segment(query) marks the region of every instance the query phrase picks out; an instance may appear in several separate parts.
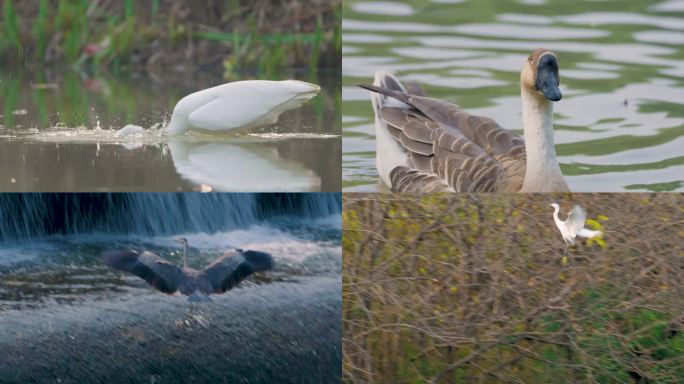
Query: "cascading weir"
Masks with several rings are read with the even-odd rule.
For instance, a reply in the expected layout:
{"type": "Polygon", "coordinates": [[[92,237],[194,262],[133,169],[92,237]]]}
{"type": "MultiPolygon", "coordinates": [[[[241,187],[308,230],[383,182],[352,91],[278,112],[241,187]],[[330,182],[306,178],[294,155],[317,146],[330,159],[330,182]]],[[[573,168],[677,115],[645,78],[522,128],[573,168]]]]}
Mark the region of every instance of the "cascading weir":
{"type": "Polygon", "coordinates": [[[341,210],[341,193],[259,194],[238,193],[234,194],[158,193],[119,193],[75,194],[31,193],[27,194],[0,194],[0,242],[25,241],[58,234],[62,235],[97,232],[115,234],[130,234],[152,236],[189,232],[215,233],[219,231],[246,227],[276,216],[290,216],[313,219],[338,214],[341,210]]]}

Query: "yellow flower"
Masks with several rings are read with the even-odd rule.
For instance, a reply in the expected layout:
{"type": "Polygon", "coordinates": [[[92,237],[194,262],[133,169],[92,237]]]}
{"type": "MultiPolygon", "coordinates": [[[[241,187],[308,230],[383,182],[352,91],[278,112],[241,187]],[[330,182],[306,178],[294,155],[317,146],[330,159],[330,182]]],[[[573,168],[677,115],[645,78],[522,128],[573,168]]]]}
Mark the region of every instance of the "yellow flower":
{"type": "Polygon", "coordinates": [[[602,224],[599,222],[595,220],[591,219],[587,219],[586,222],[586,224],[590,226],[594,230],[598,230],[602,228],[602,224]]]}

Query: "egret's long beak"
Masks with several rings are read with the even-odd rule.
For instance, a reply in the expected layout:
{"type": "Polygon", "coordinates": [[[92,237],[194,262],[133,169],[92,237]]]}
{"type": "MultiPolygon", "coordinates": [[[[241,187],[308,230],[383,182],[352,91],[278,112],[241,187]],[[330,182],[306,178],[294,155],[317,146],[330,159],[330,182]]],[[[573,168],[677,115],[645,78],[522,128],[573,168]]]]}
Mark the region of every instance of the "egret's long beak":
{"type": "Polygon", "coordinates": [[[558,101],[562,99],[562,94],[559,88],[560,76],[559,78],[557,58],[551,54],[547,54],[542,56],[539,60],[537,67],[535,83],[535,88],[543,94],[546,99],[553,101],[558,101]]]}

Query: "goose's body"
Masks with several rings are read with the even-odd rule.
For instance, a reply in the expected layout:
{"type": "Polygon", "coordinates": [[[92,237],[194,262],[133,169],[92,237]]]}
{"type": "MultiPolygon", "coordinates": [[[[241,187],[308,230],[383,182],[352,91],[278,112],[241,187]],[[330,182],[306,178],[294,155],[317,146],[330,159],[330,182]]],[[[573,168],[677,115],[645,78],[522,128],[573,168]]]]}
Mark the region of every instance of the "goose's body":
{"type": "Polygon", "coordinates": [[[521,74],[521,93],[523,108],[524,139],[503,128],[490,118],[471,115],[458,106],[445,101],[427,97],[421,89],[414,85],[408,90],[394,76],[377,71],[373,86],[361,86],[372,91],[371,99],[375,113],[376,149],[376,165],[382,181],[396,192],[422,193],[429,192],[547,192],[569,191],[555,155],[553,124],[553,102],[561,99],[557,60],[554,54],[545,50],[537,50],[528,59],[521,74]]]}
{"type": "Polygon", "coordinates": [[[282,112],[299,107],[305,102],[316,95],[321,90],[318,85],[295,80],[276,81],[258,80],[248,80],[228,83],[193,93],[183,98],[176,104],[170,123],[165,129],[166,134],[176,135],[181,134],[189,130],[197,130],[216,133],[239,129],[246,129],[275,123],[282,112]]]}

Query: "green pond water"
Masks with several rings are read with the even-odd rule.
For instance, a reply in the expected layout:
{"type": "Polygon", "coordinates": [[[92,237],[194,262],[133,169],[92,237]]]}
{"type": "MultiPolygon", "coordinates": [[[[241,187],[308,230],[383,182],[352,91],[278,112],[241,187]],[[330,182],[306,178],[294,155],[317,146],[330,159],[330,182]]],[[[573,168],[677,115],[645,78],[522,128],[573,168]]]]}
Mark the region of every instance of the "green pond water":
{"type": "Polygon", "coordinates": [[[170,70],[161,74],[145,73],[92,75],[69,68],[41,68],[28,65],[20,69],[6,69],[0,73],[0,192],[123,191],[184,191],[269,192],[282,191],[297,192],[340,191],[341,128],[339,116],[340,96],[339,69],[320,70],[317,75],[297,70],[285,70],[277,79],[294,78],[319,84],[323,91],[302,107],[282,114],[277,124],[231,135],[212,135],[191,133],[174,137],[163,136],[160,128],[169,120],[176,102],[187,94],[226,82],[220,75],[200,70],[188,73],[176,73],[170,70]],[[115,132],[128,124],[142,126],[145,130],[143,135],[119,137],[115,132]]]}
{"type": "Polygon", "coordinates": [[[381,69],[396,74],[400,79],[419,82],[430,96],[456,103],[474,114],[492,117],[504,127],[522,135],[519,74],[526,57],[535,49],[543,47],[554,51],[559,58],[563,99],[555,105],[555,134],[557,155],[571,190],[579,192],[602,191],[684,191],[684,1],[583,1],[507,0],[344,1],[343,42],[343,191],[387,191],[380,182],[375,167],[375,148],[373,117],[368,92],[355,86],[360,83],[371,83],[375,70],[381,69]]]}

